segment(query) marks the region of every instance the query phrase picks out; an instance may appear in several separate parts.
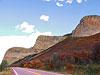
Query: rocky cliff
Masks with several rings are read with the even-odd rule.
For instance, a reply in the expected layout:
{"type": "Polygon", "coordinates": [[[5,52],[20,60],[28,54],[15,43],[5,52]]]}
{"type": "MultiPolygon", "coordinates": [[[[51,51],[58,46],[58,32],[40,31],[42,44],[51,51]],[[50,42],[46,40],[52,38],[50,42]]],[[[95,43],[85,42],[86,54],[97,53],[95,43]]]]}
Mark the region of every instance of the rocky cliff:
{"type": "MultiPolygon", "coordinates": [[[[7,63],[13,63],[13,62],[25,57],[26,56],[30,55],[31,54],[36,54],[41,52],[47,49],[61,41],[65,39],[66,38],[66,41],[62,41],[65,42],[55,46],[56,49],[52,49],[53,51],[55,50],[56,52],[60,49],[61,49],[59,53],[61,52],[61,54],[63,49],[64,50],[63,52],[65,52],[65,49],[66,51],[67,49],[66,54],[68,50],[69,51],[73,50],[71,51],[76,50],[82,50],[77,48],[80,48],[81,45],[83,50],[85,48],[83,48],[85,43],[86,44],[87,44],[88,39],[89,40],[87,37],[87,39],[83,41],[81,40],[82,38],[77,39],[79,41],[80,42],[76,43],[78,41],[73,41],[73,40],[77,40],[75,39],[77,38],[73,38],[70,36],[76,37],[90,36],[95,34],[98,33],[100,33],[100,16],[95,16],[95,15],[93,16],[85,16],[85,17],[81,19],[80,23],[72,33],[73,34],[70,34],[62,36],[43,36],[43,35],[38,37],[37,41],[36,39],[36,44],[34,45],[35,46],[29,49],[21,48],[12,48],[8,50],[4,58],[9,62],[7,63]],[[65,37],[69,36],[68,38],[65,37]],[[26,52],[23,52],[24,51],[26,52]]],[[[91,43],[91,39],[88,43],[90,46],[91,43]]],[[[87,49],[90,48],[89,46],[87,49]]],[[[87,45],[84,46],[88,47],[87,46],[87,45]]],[[[90,38],[92,37],[89,37],[89,39],[90,38]]]]}
{"type": "Polygon", "coordinates": [[[16,61],[25,57],[26,56],[33,54],[34,52],[31,48],[29,49],[18,47],[12,47],[14,48],[10,48],[6,53],[4,57],[4,58],[8,63],[9,64],[10,64],[16,61]]]}
{"type": "Polygon", "coordinates": [[[33,48],[34,49],[36,53],[40,53],[41,51],[45,50],[59,42],[65,39],[67,37],[65,36],[66,37],[62,36],[44,36],[42,35],[37,38],[39,39],[37,39],[35,44],[33,48]]]}
{"type": "Polygon", "coordinates": [[[21,66],[25,67],[38,68],[43,68],[45,65],[45,67],[56,68],[58,69],[59,67],[59,69],[64,67],[67,63],[79,65],[82,65],[91,64],[91,61],[95,62],[96,58],[99,62],[100,58],[100,33],[98,34],[86,37],[69,37],[60,42],[46,50],[44,53],[44,51],[34,56],[34,55],[29,56],[24,59],[23,59],[20,61],[18,61],[12,64],[12,66],[21,66]],[[53,66],[55,65],[56,67],[53,66]],[[48,62],[48,66],[47,64],[48,62]]]}
{"type": "Polygon", "coordinates": [[[32,48],[28,48],[14,47],[9,49],[6,53],[4,57],[5,61],[6,59],[9,65],[10,64],[16,61],[18,61],[18,60],[23,58],[29,55],[34,54],[40,53],[42,51],[52,46],[61,41],[65,39],[67,37],[59,36],[44,36],[42,35],[38,37],[36,41],[36,43],[32,48]]]}
{"type": "Polygon", "coordinates": [[[91,16],[86,16],[82,18],[79,24],[76,28],[72,33],[72,36],[79,37],[88,36],[93,35],[97,33],[100,33],[100,16],[93,15],[91,16]]]}

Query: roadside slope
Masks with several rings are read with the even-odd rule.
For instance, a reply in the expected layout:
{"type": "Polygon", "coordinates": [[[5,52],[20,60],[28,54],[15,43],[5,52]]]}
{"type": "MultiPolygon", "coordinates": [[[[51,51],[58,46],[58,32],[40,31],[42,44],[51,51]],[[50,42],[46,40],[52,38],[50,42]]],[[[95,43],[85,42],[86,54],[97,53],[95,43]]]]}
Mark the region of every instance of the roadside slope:
{"type": "MultiPolygon", "coordinates": [[[[6,53],[4,57],[4,58],[8,63],[9,65],[15,62],[15,61],[19,61],[17,60],[22,59],[29,55],[32,55],[33,53],[33,55],[41,52],[45,50],[46,49],[47,49],[52,46],[61,41],[65,39],[67,36],[63,37],[64,36],[46,36],[42,35],[38,37],[34,46],[30,48],[14,47],[9,49],[6,53]]],[[[34,38],[34,37],[33,36],[33,38],[34,38]]]]}

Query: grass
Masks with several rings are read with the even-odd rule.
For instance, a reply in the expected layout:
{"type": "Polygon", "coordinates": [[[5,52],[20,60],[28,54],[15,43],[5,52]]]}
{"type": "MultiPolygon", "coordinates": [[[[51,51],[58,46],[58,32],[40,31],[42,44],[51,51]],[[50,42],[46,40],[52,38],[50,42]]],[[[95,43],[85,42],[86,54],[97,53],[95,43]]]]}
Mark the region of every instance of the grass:
{"type": "Polygon", "coordinates": [[[74,75],[100,75],[100,65],[94,64],[93,65],[81,66],[83,65],[78,66],[80,65],[75,66],[72,70],[76,72],[74,75]]]}
{"type": "Polygon", "coordinates": [[[12,69],[10,68],[7,69],[7,70],[0,72],[0,75],[14,75],[14,73],[12,69]]]}

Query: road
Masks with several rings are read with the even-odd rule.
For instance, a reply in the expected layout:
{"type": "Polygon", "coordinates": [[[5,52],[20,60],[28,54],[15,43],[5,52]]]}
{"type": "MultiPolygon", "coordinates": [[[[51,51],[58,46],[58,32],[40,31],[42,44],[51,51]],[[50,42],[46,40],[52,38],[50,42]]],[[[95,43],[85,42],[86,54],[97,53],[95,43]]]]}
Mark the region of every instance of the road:
{"type": "Polygon", "coordinates": [[[61,74],[50,72],[40,70],[30,69],[17,67],[12,67],[13,71],[14,71],[14,75],[63,75],[65,74],[61,74]]]}

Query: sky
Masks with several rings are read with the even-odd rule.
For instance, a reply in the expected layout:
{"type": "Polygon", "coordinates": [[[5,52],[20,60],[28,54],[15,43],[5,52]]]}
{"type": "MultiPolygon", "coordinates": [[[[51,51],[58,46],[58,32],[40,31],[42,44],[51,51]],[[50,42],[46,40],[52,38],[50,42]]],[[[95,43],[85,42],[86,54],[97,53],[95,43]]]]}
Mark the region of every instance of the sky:
{"type": "Polygon", "coordinates": [[[98,0],[0,0],[0,64],[2,60],[5,53],[9,48],[16,47],[23,47],[28,48],[33,47],[34,43],[35,45],[36,40],[39,35],[59,36],[61,36],[72,32],[72,30],[74,30],[79,23],[81,19],[85,16],[90,15],[100,15],[100,1],[98,0]]]}

